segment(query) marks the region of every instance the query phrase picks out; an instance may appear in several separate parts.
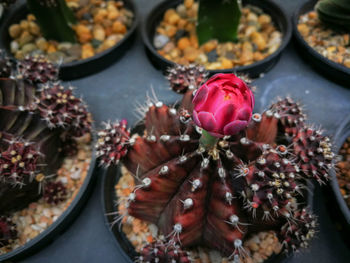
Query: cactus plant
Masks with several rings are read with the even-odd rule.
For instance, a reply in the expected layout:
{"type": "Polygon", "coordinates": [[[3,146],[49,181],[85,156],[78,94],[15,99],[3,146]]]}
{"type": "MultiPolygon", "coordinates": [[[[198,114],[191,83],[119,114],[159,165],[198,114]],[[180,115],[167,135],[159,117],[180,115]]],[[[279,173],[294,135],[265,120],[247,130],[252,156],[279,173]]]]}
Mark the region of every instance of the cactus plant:
{"type": "MultiPolygon", "coordinates": [[[[27,5],[31,13],[34,14],[42,32],[47,39],[50,39],[63,42],[69,42],[73,43],[77,41],[76,40],[74,31],[71,26],[75,24],[76,20],[74,15],[72,11],[67,5],[66,0],[27,0],[27,5]]],[[[16,1],[3,0],[0,2],[8,6],[16,1]]]]}
{"type": "Polygon", "coordinates": [[[240,8],[241,2],[240,0],[222,0],[218,1],[208,0],[199,0],[198,20],[197,27],[197,31],[198,41],[200,45],[212,39],[216,39],[221,42],[225,42],[230,41],[234,42],[237,41],[238,29],[239,21],[240,23],[241,12],[240,8]]]}
{"type": "MultiPolygon", "coordinates": [[[[178,245],[183,249],[200,244],[216,249],[226,256],[237,261],[246,255],[242,245],[250,234],[265,230],[276,230],[287,253],[306,246],[315,232],[316,220],[303,206],[307,180],[315,179],[321,183],[327,182],[329,168],[334,166],[330,140],[318,131],[306,126],[304,122],[306,117],[298,103],[294,102],[291,98],[281,99],[261,114],[252,112],[254,105],[254,97],[246,83],[232,74],[219,74],[211,78],[200,87],[200,82],[183,82],[186,70],[182,68],[179,76],[180,90],[183,94],[183,99],[178,108],[166,106],[158,100],[145,106],[144,133],[130,136],[124,120],[119,124],[109,124],[106,130],[101,131],[97,149],[101,162],[104,166],[115,165],[121,160],[126,167],[135,177],[135,188],[127,200],[128,215],[157,225],[163,235],[167,237],[166,245],[178,245]],[[188,88],[195,83],[195,88],[188,88]]],[[[146,258],[151,255],[155,245],[151,243],[142,250],[141,257],[146,258]]],[[[202,70],[190,67],[191,75],[198,76],[202,74],[202,70]]],[[[176,82],[175,70],[170,70],[171,85],[176,82]]]]}
{"type": "Polygon", "coordinates": [[[0,248],[3,247],[7,246],[13,242],[17,237],[16,223],[15,225],[10,218],[6,216],[0,216],[0,248]]]}
{"type": "Polygon", "coordinates": [[[349,31],[350,29],[350,2],[347,0],[321,0],[317,3],[316,8],[319,19],[325,24],[338,29],[349,31]]]}
{"type": "Polygon", "coordinates": [[[16,63],[11,70],[10,77],[0,78],[0,200],[0,214],[18,209],[37,199],[43,194],[54,203],[62,198],[62,189],[49,183],[52,176],[60,166],[66,151],[64,145],[89,132],[91,127],[91,118],[82,100],[75,97],[70,89],[65,89],[57,80],[53,83],[46,81],[55,79],[56,74],[49,74],[57,71],[51,63],[39,61],[35,58],[28,57],[23,61],[16,63]],[[49,70],[43,70],[44,66],[49,70]],[[24,68],[18,65],[25,65],[24,68]]]}

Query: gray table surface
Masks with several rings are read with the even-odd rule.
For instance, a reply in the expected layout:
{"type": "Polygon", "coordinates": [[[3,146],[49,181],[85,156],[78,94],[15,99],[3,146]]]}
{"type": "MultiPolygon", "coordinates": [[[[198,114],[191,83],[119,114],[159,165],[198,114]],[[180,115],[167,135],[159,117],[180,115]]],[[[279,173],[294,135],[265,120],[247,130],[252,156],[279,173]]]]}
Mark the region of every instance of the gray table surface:
{"type": "MultiPolygon", "coordinates": [[[[103,121],[123,118],[127,118],[132,125],[138,118],[134,114],[137,102],[143,102],[147,94],[154,88],[159,99],[165,102],[172,102],[178,99],[177,95],[169,91],[166,80],[150,63],[144,51],[139,31],[135,42],[124,56],[112,66],[97,74],[81,79],[69,82],[77,88],[77,92],[82,94],[89,105],[97,124],[103,121]]],[[[254,82],[258,87],[256,98],[256,107],[257,111],[265,108],[278,96],[290,95],[304,104],[309,117],[310,122],[321,124],[328,134],[333,134],[336,128],[350,114],[350,91],[326,79],[315,71],[299,56],[293,43],[290,43],[276,66],[262,78],[254,82]]],[[[67,230],[52,243],[39,252],[24,260],[24,262],[107,262],[128,262],[123,256],[120,248],[109,231],[104,219],[102,208],[102,184],[101,175],[96,175],[99,177],[90,198],[78,217],[67,230]]],[[[324,196],[319,196],[315,202],[315,212],[319,215],[320,227],[317,237],[307,251],[288,259],[287,262],[350,262],[350,252],[342,242],[328,215],[324,203],[324,196]]],[[[142,19],[159,0],[135,0],[142,19]]],[[[276,0],[291,15],[299,3],[306,0],[276,0]]]]}

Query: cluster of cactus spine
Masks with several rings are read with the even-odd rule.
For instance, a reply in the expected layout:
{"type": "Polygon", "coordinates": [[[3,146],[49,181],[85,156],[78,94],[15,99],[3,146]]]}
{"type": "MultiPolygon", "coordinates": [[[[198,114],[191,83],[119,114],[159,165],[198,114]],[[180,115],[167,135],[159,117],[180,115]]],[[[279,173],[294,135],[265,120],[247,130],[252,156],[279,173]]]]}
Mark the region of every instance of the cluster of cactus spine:
{"type": "MultiPolygon", "coordinates": [[[[72,27],[76,23],[76,19],[74,13],[68,6],[65,0],[27,0],[27,6],[29,10],[35,17],[40,27],[41,31],[46,38],[52,40],[75,43],[76,39],[75,33],[72,27]]],[[[0,3],[4,4],[7,7],[16,1],[2,0],[0,3]]]]}
{"type": "MultiPolygon", "coordinates": [[[[74,96],[71,88],[66,89],[57,78],[58,69],[41,57],[28,57],[23,61],[14,61],[9,75],[0,78],[0,200],[0,215],[19,209],[42,196],[50,203],[56,204],[64,200],[66,196],[65,186],[59,182],[54,182],[55,174],[67,152],[73,153],[77,150],[72,148],[77,145],[76,140],[90,132],[91,126],[91,116],[82,100],[74,96]],[[67,149],[66,143],[71,147],[67,149]]],[[[0,58],[0,64],[5,63],[6,57],[0,58]]]]}
{"type": "MultiPolygon", "coordinates": [[[[312,178],[325,183],[329,169],[333,167],[330,139],[321,135],[320,131],[306,127],[304,122],[306,117],[298,103],[293,102],[291,98],[281,99],[261,114],[257,113],[253,114],[252,120],[246,129],[238,134],[224,137],[218,140],[214,147],[206,148],[200,143],[202,130],[194,124],[190,114],[193,110],[192,99],[196,89],[180,88],[186,91],[178,108],[169,107],[158,101],[147,105],[145,110],[144,125],[144,134],[134,135],[130,141],[130,134],[125,134],[125,124],[109,124],[115,128],[101,131],[103,142],[108,138],[114,138],[108,146],[109,151],[105,151],[105,144],[96,145],[103,165],[114,165],[119,162],[114,158],[118,156],[126,167],[135,177],[135,188],[128,198],[127,205],[129,215],[157,225],[163,235],[167,237],[167,244],[176,244],[184,248],[202,244],[218,250],[224,255],[236,261],[245,256],[246,252],[243,247],[243,241],[251,234],[268,229],[275,229],[286,251],[290,252],[306,246],[315,232],[316,222],[314,216],[305,210],[301,203],[305,203],[304,196],[307,181],[312,178]]],[[[174,87],[180,82],[176,80],[176,69],[171,69],[170,86],[174,87]]],[[[147,246],[141,253],[143,259],[152,246],[147,246]]],[[[184,72],[181,67],[179,73],[182,80],[184,72]]],[[[202,74],[200,68],[197,74],[202,74]]]]}

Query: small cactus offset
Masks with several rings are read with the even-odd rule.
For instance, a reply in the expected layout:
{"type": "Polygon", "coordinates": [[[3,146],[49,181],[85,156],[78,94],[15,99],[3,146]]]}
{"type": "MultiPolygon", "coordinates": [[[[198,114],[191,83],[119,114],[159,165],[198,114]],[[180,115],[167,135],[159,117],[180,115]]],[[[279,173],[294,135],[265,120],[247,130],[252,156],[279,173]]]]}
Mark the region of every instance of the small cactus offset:
{"type": "Polygon", "coordinates": [[[349,31],[350,29],[350,2],[347,0],[321,0],[317,3],[316,8],[319,19],[325,24],[337,29],[349,31]]]}
{"type": "Polygon", "coordinates": [[[78,138],[90,132],[91,126],[91,117],[83,101],[74,96],[71,89],[64,88],[57,79],[57,71],[52,64],[39,58],[28,57],[23,61],[14,62],[7,77],[0,78],[0,206],[0,215],[19,209],[34,201],[43,195],[49,203],[59,203],[65,198],[65,190],[60,183],[53,183],[51,178],[60,166],[64,157],[77,150],[72,149],[78,138]],[[66,143],[70,143],[70,150],[67,149],[66,143]]]}
{"type": "MultiPolygon", "coordinates": [[[[220,251],[222,255],[236,261],[247,256],[242,244],[252,234],[267,230],[275,230],[287,253],[306,247],[315,232],[316,219],[305,207],[305,196],[308,180],[315,180],[321,183],[327,183],[329,170],[333,167],[334,163],[330,140],[319,131],[305,125],[306,116],[299,104],[288,98],[279,100],[263,113],[252,113],[254,105],[254,97],[249,87],[244,81],[232,74],[217,74],[204,83],[194,81],[175,90],[183,92],[183,99],[178,107],[169,107],[158,101],[147,105],[144,118],[144,133],[131,135],[125,133],[126,127],[119,124],[108,124],[108,128],[100,132],[100,139],[97,146],[101,162],[104,166],[115,165],[121,160],[126,167],[135,177],[135,188],[127,200],[128,215],[157,225],[161,233],[166,237],[165,246],[175,245],[183,249],[198,245],[203,245],[220,251]],[[190,89],[186,85],[197,85],[190,89]]],[[[146,246],[141,252],[140,262],[158,262],[154,257],[159,257],[160,262],[173,262],[164,260],[163,246],[155,243],[146,246]]],[[[200,76],[196,73],[203,71],[192,67],[170,70],[170,84],[173,88],[178,71],[181,84],[186,75],[200,76]],[[192,72],[186,74],[186,69],[192,72]]]]}

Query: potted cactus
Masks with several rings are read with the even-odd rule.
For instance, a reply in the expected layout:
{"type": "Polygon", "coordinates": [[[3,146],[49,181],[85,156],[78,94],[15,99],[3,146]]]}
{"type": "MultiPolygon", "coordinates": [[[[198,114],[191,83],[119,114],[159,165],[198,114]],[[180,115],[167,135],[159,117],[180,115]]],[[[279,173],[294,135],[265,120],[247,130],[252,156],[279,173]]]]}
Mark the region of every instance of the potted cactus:
{"type": "Polygon", "coordinates": [[[306,125],[306,117],[299,104],[288,98],[279,101],[261,114],[253,113],[254,96],[248,84],[233,74],[217,74],[205,82],[207,74],[203,68],[178,66],[169,71],[168,78],[172,89],[184,95],[182,101],[177,107],[168,106],[159,101],[149,101],[144,109],[143,129],[141,133],[130,134],[125,120],[118,123],[109,123],[98,134],[97,152],[101,165],[108,167],[123,164],[121,182],[114,187],[118,196],[117,209],[118,213],[112,222],[119,223],[139,254],[136,262],[189,262],[198,258],[198,252],[217,255],[216,262],[221,262],[224,256],[233,261],[251,262],[260,258],[267,258],[284,250],[288,254],[308,246],[316,230],[316,218],[306,206],[305,195],[308,181],[316,181],[322,184],[327,183],[329,171],[334,164],[330,140],[318,130],[306,125]],[[270,239],[264,249],[258,249],[263,242],[260,237],[270,239]],[[259,250],[266,254],[254,255],[259,250]],[[210,250],[201,249],[197,247],[205,247],[210,250]]]}
{"type": "Polygon", "coordinates": [[[61,75],[66,79],[79,77],[96,71],[115,61],[117,52],[120,56],[125,49],[124,42],[133,32],[136,25],[134,17],[134,7],[131,1],[96,1],[90,0],[81,2],[69,0],[27,0],[26,5],[10,6],[14,1],[2,1],[11,12],[2,27],[2,46],[8,50],[16,59],[22,59],[27,55],[45,55],[50,61],[61,65],[61,75]],[[110,58],[101,58],[108,53],[110,58]],[[90,61],[90,65],[83,65],[90,61]],[[115,50],[119,47],[118,52],[115,50]]]}
{"type": "Polygon", "coordinates": [[[233,68],[238,72],[245,72],[255,77],[269,68],[276,62],[278,55],[289,41],[291,30],[289,22],[283,11],[275,4],[269,1],[262,2],[251,0],[227,0],[219,1],[201,0],[197,1],[191,0],[179,0],[177,1],[165,1],[156,6],[149,15],[143,29],[144,42],[156,65],[164,69],[175,64],[187,65],[193,63],[203,66],[214,73],[224,70],[228,72],[233,68]]]}
{"type": "MultiPolygon", "coordinates": [[[[45,231],[60,216],[66,217],[71,203],[76,204],[75,197],[81,198],[82,194],[77,195],[81,189],[86,190],[85,177],[87,182],[92,178],[88,175],[89,165],[91,158],[91,131],[92,119],[84,102],[73,94],[72,88],[66,88],[59,81],[57,68],[43,57],[28,57],[20,61],[9,60],[1,51],[0,58],[0,198],[0,261],[7,260],[19,253],[28,252],[27,242],[40,234],[45,236],[49,233],[52,237],[54,230],[45,231]],[[26,216],[34,220],[22,220],[26,216]],[[15,251],[21,246],[20,252],[15,251]],[[56,210],[56,216],[51,210],[56,210]]],[[[48,242],[42,237],[36,241],[43,243],[48,242]]]]}
{"type": "Polygon", "coordinates": [[[298,43],[304,48],[300,50],[305,53],[312,63],[321,70],[325,74],[342,83],[347,83],[350,79],[350,37],[349,33],[350,25],[350,5],[348,1],[344,0],[312,0],[303,4],[296,12],[294,16],[294,31],[297,37],[298,43]]]}

